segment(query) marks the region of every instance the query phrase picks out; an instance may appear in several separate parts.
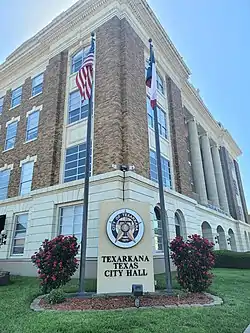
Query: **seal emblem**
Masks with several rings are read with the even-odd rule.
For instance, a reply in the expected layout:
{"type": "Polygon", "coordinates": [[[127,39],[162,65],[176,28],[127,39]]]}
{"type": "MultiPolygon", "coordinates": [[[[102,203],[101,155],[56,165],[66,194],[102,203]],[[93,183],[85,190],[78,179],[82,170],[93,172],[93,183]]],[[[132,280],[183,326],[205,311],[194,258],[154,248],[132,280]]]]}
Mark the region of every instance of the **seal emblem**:
{"type": "Polygon", "coordinates": [[[143,236],[144,232],[144,224],[142,218],[134,211],[130,209],[121,209],[114,212],[109,218],[107,222],[107,234],[111,242],[115,245],[121,248],[130,248],[138,244],[141,240],[143,236]]]}

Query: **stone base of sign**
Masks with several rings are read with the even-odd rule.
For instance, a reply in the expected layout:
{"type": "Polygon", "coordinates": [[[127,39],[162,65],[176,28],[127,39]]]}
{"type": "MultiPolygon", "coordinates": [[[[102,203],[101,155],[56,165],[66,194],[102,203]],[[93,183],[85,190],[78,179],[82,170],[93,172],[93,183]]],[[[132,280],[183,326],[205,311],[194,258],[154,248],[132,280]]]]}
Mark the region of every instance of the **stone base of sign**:
{"type": "MultiPolygon", "coordinates": [[[[212,302],[205,304],[186,304],[172,305],[154,306],[140,307],[139,309],[135,307],[123,308],[108,310],[67,310],[70,311],[76,312],[89,311],[115,311],[128,310],[132,310],[155,309],[168,309],[172,308],[173,309],[182,308],[201,307],[205,307],[218,306],[223,304],[223,300],[220,297],[212,295],[208,293],[203,293],[207,296],[211,299],[212,299],[212,302]]],[[[45,295],[37,297],[30,305],[31,310],[38,312],[43,311],[64,311],[65,313],[65,310],[43,308],[41,304],[40,306],[40,302],[45,296],[45,295]]],[[[98,298],[102,298],[106,296],[114,296],[112,295],[104,295],[102,296],[95,294],[91,295],[87,295],[86,298],[94,297],[98,298]]],[[[150,294],[153,295],[157,295],[166,294],[161,292],[157,292],[155,293],[150,294]]],[[[250,325],[249,328],[243,333],[250,333],[250,325]]],[[[69,295],[70,298],[74,295],[69,295]]],[[[119,296],[116,293],[115,296],[119,296]]],[[[121,294],[121,296],[123,295],[125,294],[121,294]]],[[[127,296],[131,296],[131,293],[130,295],[127,296]]]]}

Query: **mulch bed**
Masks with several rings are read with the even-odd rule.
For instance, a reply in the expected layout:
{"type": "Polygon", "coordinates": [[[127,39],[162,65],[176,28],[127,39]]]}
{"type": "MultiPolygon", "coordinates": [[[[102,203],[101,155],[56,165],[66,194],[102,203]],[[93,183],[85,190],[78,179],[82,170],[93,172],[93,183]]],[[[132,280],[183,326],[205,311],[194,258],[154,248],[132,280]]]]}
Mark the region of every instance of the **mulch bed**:
{"type": "MultiPolygon", "coordinates": [[[[104,297],[82,298],[67,298],[65,302],[60,304],[53,305],[47,304],[42,298],[39,305],[43,308],[48,309],[67,311],[68,310],[109,310],[129,308],[135,307],[134,298],[130,296],[112,296],[108,297],[104,297]]],[[[146,295],[140,298],[140,307],[166,306],[173,305],[180,306],[178,305],[204,304],[208,304],[212,302],[211,298],[201,293],[193,293],[185,296],[177,297],[179,296],[156,295],[146,295]]]]}

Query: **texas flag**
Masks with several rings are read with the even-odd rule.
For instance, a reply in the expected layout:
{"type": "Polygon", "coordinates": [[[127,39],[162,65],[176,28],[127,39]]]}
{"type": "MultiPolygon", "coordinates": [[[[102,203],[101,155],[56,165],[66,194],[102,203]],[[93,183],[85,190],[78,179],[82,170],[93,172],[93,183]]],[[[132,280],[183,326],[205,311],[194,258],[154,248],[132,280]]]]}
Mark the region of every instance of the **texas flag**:
{"type": "Polygon", "coordinates": [[[153,109],[156,107],[157,103],[157,85],[156,66],[154,54],[153,46],[151,42],[150,43],[150,51],[149,66],[147,70],[146,85],[149,89],[149,93],[150,97],[151,105],[153,109]]]}

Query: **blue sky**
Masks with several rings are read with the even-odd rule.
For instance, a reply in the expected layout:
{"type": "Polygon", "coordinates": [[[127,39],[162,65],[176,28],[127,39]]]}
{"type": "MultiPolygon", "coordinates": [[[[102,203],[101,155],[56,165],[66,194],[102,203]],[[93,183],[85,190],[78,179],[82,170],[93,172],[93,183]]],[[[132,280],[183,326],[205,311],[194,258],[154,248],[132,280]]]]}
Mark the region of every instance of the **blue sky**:
{"type": "MultiPolygon", "coordinates": [[[[250,174],[248,167],[250,163],[249,145],[250,141],[250,131],[249,127],[250,117],[249,105],[250,87],[250,68],[249,64],[250,54],[250,0],[245,0],[149,0],[150,4],[177,48],[183,57],[192,72],[191,80],[195,87],[200,89],[200,93],[206,104],[216,120],[220,121],[230,132],[244,153],[239,160],[248,204],[250,208],[250,174]]],[[[0,64],[17,47],[51,21],[54,17],[74,3],[76,0],[45,0],[41,1],[27,0],[0,0],[0,10],[1,14],[0,27],[0,64]]]]}

